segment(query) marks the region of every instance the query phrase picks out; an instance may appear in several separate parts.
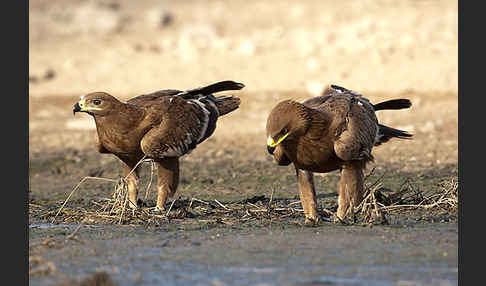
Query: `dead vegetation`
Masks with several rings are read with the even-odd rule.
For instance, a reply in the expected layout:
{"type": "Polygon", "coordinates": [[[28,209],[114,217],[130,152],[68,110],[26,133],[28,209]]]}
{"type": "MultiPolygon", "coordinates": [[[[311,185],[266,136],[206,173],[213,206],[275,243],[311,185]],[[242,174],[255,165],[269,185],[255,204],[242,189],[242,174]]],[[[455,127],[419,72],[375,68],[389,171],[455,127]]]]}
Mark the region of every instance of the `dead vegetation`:
{"type": "Polygon", "coordinates": [[[385,193],[385,191],[391,191],[383,187],[380,178],[373,183],[367,186],[363,201],[355,208],[353,220],[355,222],[359,220],[363,223],[384,224],[388,224],[387,214],[396,213],[401,213],[421,209],[431,209],[448,213],[457,214],[458,202],[458,183],[456,178],[451,178],[440,183],[436,192],[429,194],[421,190],[414,185],[410,178],[406,178],[399,189],[395,191],[385,193]]]}
{"type": "MultiPolygon", "coordinates": [[[[298,220],[304,216],[299,199],[279,199],[274,196],[279,192],[278,187],[272,187],[269,196],[261,195],[238,201],[221,202],[216,199],[210,200],[203,200],[195,197],[187,198],[179,196],[173,199],[165,212],[154,211],[155,202],[147,199],[152,180],[148,183],[143,201],[139,199],[139,209],[133,210],[129,205],[127,184],[124,178],[117,180],[95,177],[85,177],[78,183],[58,209],[54,206],[46,207],[31,202],[30,206],[31,214],[43,220],[47,220],[54,223],[82,223],[95,224],[99,223],[116,224],[136,224],[148,226],[160,226],[171,222],[186,223],[235,225],[253,221],[261,222],[298,220]],[[82,206],[68,205],[69,200],[82,183],[88,179],[109,181],[115,184],[111,198],[91,199],[89,203],[82,206]]],[[[368,181],[374,169],[365,177],[366,192],[363,200],[346,220],[340,222],[346,224],[388,224],[387,215],[409,212],[419,209],[424,209],[456,215],[458,204],[458,183],[455,177],[442,181],[433,192],[420,190],[410,178],[406,178],[398,190],[390,190],[383,187],[382,176],[370,183],[368,181]]],[[[334,215],[337,206],[334,201],[329,208],[320,207],[321,216],[324,221],[332,221],[337,222],[334,215]]]]}

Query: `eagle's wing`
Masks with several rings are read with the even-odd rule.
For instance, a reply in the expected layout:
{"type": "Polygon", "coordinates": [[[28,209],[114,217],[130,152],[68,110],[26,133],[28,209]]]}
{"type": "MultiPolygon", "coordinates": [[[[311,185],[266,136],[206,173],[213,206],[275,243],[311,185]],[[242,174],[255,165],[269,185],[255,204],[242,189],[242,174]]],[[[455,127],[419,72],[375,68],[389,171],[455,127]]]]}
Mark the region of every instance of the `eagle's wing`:
{"type": "Polygon", "coordinates": [[[137,96],[127,101],[127,103],[132,104],[139,106],[149,106],[154,103],[168,96],[173,96],[182,93],[182,91],[173,89],[165,89],[167,90],[162,90],[147,94],[137,96]]]}
{"type": "Polygon", "coordinates": [[[331,84],[326,87],[322,93],[322,95],[313,97],[304,101],[303,104],[311,108],[315,108],[319,109],[323,104],[333,96],[338,96],[344,94],[357,97],[361,99],[369,102],[369,100],[363,97],[362,96],[362,95],[358,93],[337,85],[331,84]]]}
{"type": "Polygon", "coordinates": [[[229,90],[238,90],[243,88],[244,84],[228,80],[214,83],[207,86],[200,87],[183,91],[174,89],[169,89],[157,91],[149,94],[146,94],[135,97],[127,101],[127,103],[143,107],[148,107],[155,103],[165,99],[168,96],[177,96],[187,100],[196,100],[202,97],[212,100],[216,105],[220,114],[223,115],[235,110],[239,107],[240,102],[239,98],[228,96],[222,96],[216,97],[211,94],[229,90]]]}
{"type": "Polygon", "coordinates": [[[312,98],[305,100],[302,104],[311,108],[318,108],[328,100],[331,96],[327,95],[323,95],[319,96],[313,97],[312,98]]]}
{"type": "Polygon", "coordinates": [[[368,101],[356,96],[345,93],[334,95],[324,103],[322,109],[326,112],[330,113],[333,119],[331,124],[331,128],[335,133],[334,149],[337,156],[343,160],[347,161],[354,160],[374,160],[371,154],[378,128],[378,122],[372,106],[368,101]]]}
{"type": "MultiPolygon", "coordinates": [[[[193,150],[196,146],[212,134],[216,126],[216,122],[219,114],[215,104],[210,99],[202,97],[195,99],[186,100],[178,96],[168,97],[164,102],[163,117],[161,122],[146,133],[143,137],[140,144],[143,152],[151,158],[178,157],[188,153],[193,150]]],[[[154,106],[150,112],[154,112],[154,106]]]]}

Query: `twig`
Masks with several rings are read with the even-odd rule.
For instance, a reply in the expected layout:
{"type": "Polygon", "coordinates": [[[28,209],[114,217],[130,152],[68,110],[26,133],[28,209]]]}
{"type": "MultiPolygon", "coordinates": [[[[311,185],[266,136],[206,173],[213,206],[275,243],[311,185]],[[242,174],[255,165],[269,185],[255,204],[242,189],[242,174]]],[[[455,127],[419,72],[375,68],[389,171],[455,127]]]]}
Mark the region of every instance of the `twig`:
{"type": "Polygon", "coordinates": [[[301,202],[299,199],[298,201],[292,202],[287,205],[290,206],[296,204],[300,204],[301,202]]]}
{"type": "Polygon", "coordinates": [[[79,187],[84,181],[88,179],[101,180],[113,182],[117,182],[116,180],[104,178],[97,177],[93,177],[87,176],[88,177],[84,177],[75,187],[68,196],[60,208],[57,212],[52,221],[56,220],[55,219],[64,207],[65,205],[69,200],[72,195],[79,187]]]}
{"type": "Polygon", "coordinates": [[[68,240],[72,239],[81,228],[83,225],[84,224],[79,224],[73,232],[66,237],[66,240],[68,240]]]}
{"type": "Polygon", "coordinates": [[[209,205],[211,204],[207,202],[196,198],[191,198],[191,201],[189,207],[192,207],[193,202],[195,201],[209,205]]]}
{"type": "Polygon", "coordinates": [[[248,202],[247,202],[247,204],[252,206],[258,209],[261,209],[256,205],[252,203],[248,202]]]}
{"type": "Polygon", "coordinates": [[[145,194],[144,200],[148,199],[147,198],[149,189],[150,189],[153,178],[154,170],[154,162],[155,161],[151,160],[151,174],[149,183],[146,189],[145,194]]]}
{"type": "Polygon", "coordinates": [[[166,214],[166,216],[167,218],[169,214],[171,209],[172,209],[173,206],[175,202],[178,198],[177,198],[173,200],[166,214]]]}
{"type": "Polygon", "coordinates": [[[119,220],[119,224],[121,224],[121,223],[125,209],[126,205],[126,202],[128,198],[128,192],[126,192],[125,195],[125,199],[122,206],[122,209],[119,220]]]}
{"type": "Polygon", "coordinates": [[[214,201],[220,205],[222,207],[227,210],[230,210],[228,208],[217,200],[215,199],[214,201]]]}
{"type": "Polygon", "coordinates": [[[273,200],[273,196],[275,191],[275,189],[276,188],[272,187],[272,191],[270,197],[270,199],[267,206],[268,213],[270,213],[271,209],[271,204],[273,200]]]}
{"type": "Polygon", "coordinates": [[[376,185],[376,184],[380,182],[385,175],[385,173],[384,173],[373,183],[371,184],[366,188],[370,189],[376,185]]]}
{"type": "Polygon", "coordinates": [[[125,177],[125,179],[129,178],[127,177],[131,175],[131,173],[133,173],[136,168],[144,161],[147,156],[146,153],[137,163],[125,177]]]}
{"type": "Polygon", "coordinates": [[[374,172],[376,168],[376,167],[377,166],[373,167],[371,171],[365,176],[363,181],[366,181],[374,172]]]}

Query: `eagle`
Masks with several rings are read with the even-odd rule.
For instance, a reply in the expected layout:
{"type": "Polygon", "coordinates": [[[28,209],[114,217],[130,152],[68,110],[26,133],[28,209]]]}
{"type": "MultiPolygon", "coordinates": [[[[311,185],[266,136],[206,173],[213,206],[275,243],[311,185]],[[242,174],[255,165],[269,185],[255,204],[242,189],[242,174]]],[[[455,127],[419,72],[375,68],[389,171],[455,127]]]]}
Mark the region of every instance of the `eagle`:
{"type": "Polygon", "coordinates": [[[266,124],[267,149],[278,165],[287,166],[293,163],[296,172],[299,194],[305,217],[305,223],[317,223],[320,219],[317,214],[317,205],[313,173],[325,173],[340,169],[340,179],[338,183],[338,207],[336,215],[339,220],[343,220],[348,213],[363,200],[364,190],[364,170],[367,163],[373,161],[372,148],[388,141],[392,138],[411,139],[412,135],[408,132],[389,127],[379,123],[375,113],[380,110],[409,108],[412,102],[408,99],[394,99],[375,104],[361,94],[337,85],[331,84],[325,89],[321,95],[306,100],[301,103],[294,100],[285,100],[278,103],[269,113],[266,124]]]}
{"type": "Polygon", "coordinates": [[[232,96],[214,96],[213,93],[230,90],[239,90],[243,88],[244,84],[228,80],[219,82],[206,86],[183,91],[174,89],[159,90],[152,93],[140,95],[123,102],[105,92],[95,92],[84,95],[74,106],[73,111],[74,116],[78,112],[85,112],[93,117],[96,125],[95,143],[98,151],[102,153],[115,155],[121,162],[123,175],[126,179],[128,190],[129,205],[133,208],[137,209],[137,203],[139,171],[138,164],[142,159],[150,159],[155,162],[157,169],[157,196],[156,211],[162,211],[167,200],[174,195],[177,189],[179,180],[179,157],[188,154],[214,133],[218,118],[237,109],[240,104],[240,98],[232,96]]]}

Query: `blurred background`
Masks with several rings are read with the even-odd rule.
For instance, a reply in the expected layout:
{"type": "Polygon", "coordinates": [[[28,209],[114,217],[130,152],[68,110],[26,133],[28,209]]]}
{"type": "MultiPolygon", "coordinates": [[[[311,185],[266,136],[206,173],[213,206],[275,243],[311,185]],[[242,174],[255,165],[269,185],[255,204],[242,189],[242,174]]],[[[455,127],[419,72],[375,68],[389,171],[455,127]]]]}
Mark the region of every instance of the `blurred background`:
{"type": "Polygon", "coordinates": [[[104,90],[119,96],[130,96],[165,88],[190,88],[220,80],[231,79],[244,82],[248,91],[283,90],[302,90],[315,94],[319,93],[325,84],[334,83],[365,92],[399,92],[413,90],[429,92],[458,91],[458,1],[444,0],[368,0],[352,1],[313,0],[301,1],[282,0],[270,1],[240,0],[221,1],[217,0],[141,1],[119,0],[30,0],[29,5],[29,86],[30,96],[69,94],[82,94],[97,90],[104,90]]]}

